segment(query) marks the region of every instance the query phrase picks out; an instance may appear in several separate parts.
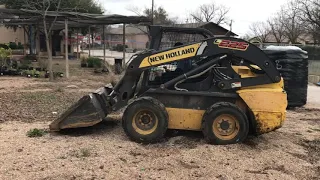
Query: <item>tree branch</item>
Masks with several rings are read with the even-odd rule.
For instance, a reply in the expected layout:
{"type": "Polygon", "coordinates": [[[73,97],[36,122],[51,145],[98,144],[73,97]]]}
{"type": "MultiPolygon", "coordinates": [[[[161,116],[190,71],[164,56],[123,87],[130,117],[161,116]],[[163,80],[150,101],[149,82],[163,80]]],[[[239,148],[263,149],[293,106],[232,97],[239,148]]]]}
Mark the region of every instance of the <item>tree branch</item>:
{"type": "Polygon", "coordinates": [[[217,24],[225,23],[226,19],[227,19],[227,15],[229,12],[229,8],[224,7],[226,6],[218,5],[213,2],[214,3],[208,4],[204,4],[200,6],[199,7],[195,12],[190,13],[190,15],[195,21],[200,22],[213,22],[217,24]]]}

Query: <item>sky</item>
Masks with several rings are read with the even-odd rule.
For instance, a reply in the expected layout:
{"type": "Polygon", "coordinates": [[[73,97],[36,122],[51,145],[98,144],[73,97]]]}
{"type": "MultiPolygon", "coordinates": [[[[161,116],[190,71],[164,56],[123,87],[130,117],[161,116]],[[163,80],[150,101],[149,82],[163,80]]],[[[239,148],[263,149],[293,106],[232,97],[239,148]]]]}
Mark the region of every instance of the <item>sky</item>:
{"type": "MultiPolygon", "coordinates": [[[[244,35],[250,31],[249,27],[253,22],[260,21],[265,21],[275,13],[281,9],[281,5],[285,4],[288,0],[245,0],[241,1],[237,0],[176,0],[154,0],[155,6],[162,6],[168,13],[170,17],[177,17],[180,22],[184,22],[189,14],[201,5],[214,2],[217,4],[221,4],[229,8],[230,10],[228,15],[233,21],[232,31],[241,36],[244,35]]],[[[152,0],[98,0],[107,12],[112,14],[131,15],[137,15],[129,10],[134,7],[138,8],[142,10],[146,7],[151,7],[152,0]]],[[[229,29],[229,26],[224,25],[225,28],[229,29]]]]}

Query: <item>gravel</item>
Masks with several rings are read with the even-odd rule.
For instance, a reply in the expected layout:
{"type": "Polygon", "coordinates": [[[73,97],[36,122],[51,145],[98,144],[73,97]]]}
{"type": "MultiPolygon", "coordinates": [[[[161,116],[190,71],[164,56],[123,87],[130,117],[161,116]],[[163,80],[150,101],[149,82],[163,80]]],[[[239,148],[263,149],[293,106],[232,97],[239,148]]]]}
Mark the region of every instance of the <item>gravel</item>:
{"type": "MultiPolygon", "coordinates": [[[[30,130],[35,128],[42,129],[47,129],[50,122],[55,118],[53,112],[60,113],[80,97],[88,91],[99,87],[94,86],[94,81],[90,81],[92,86],[83,85],[79,82],[71,81],[80,89],[71,89],[65,88],[72,82],[59,82],[55,84],[27,79],[23,86],[18,85],[1,85],[1,100],[0,147],[0,179],[34,179],[116,179],[217,179],[221,180],[236,179],[318,179],[320,170],[319,152],[320,144],[320,108],[320,104],[314,101],[305,108],[299,108],[288,111],[288,116],[284,126],[276,131],[256,137],[249,137],[244,143],[225,146],[214,146],[205,143],[201,133],[193,132],[180,132],[172,136],[167,136],[163,142],[150,145],[143,145],[132,142],[125,136],[120,123],[111,123],[104,122],[93,127],[57,133],[48,133],[41,137],[30,138],[25,134],[30,130]],[[28,87],[37,86],[31,91],[25,92],[28,87]],[[48,89],[45,91],[37,91],[41,89],[48,89]],[[15,90],[9,91],[14,86],[15,90]]],[[[312,92],[307,95],[320,98],[320,89],[312,88],[312,92]]],[[[2,83],[24,81],[25,79],[18,78],[13,80],[7,80],[1,79],[2,83]]],[[[118,121],[122,116],[113,116],[118,121]]]]}

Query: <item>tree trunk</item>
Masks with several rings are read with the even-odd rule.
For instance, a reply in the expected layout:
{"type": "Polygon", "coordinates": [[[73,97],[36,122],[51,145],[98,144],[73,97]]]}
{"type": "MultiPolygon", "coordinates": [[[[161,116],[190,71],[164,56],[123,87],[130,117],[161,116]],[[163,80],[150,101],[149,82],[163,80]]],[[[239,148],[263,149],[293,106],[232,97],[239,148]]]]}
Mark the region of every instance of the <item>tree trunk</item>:
{"type": "Polygon", "coordinates": [[[48,67],[49,71],[49,80],[52,81],[53,81],[54,77],[53,76],[53,72],[52,65],[53,67],[52,57],[52,53],[50,43],[49,44],[50,40],[48,39],[47,38],[46,43],[48,49],[47,53],[48,51],[48,63],[49,69],[48,67]]]}
{"type": "Polygon", "coordinates": [[[26,48],[27,41],[26,37],[27,39],[26,35],[25,26],[24,29],[24,56],[26,56],[27,46],[26,48]]]}
{"type": "Polygon", "coordinates": [[[48,56],[48,63],[49,79],[51,81],[53,81],[54,77],[53,79],[53,75],[52,64],[53,66],[52,59],[52,53],[50,43],[50,38],[48,33],[45,29],[44,33],[45,31],[46,44],[48,56]]]}
{"type": "Polygon", "coordinates": [[[91,36],[90,38],[91,33],[91,29],[89,25],[89,31],[88,35],[89,33],[88,43],[89,43],[88,47],[89,53],[89,57],[91,57],[91,42],[90,44],[91,40],[91,36]]]}
{"type": "Polygon", "coordinates": [[[79,59],[79,53],[80,55],[79,50],[79,29],[77,29],[77,62],[79,59]]]}
{"type": "MultiPolygon", "coordinates": [[[[65,23],[65,52],[66,68],[66,78],[69,78],[69,66],[68,51],[68,36],[69,38],[68,31],[68,21],[66,18],[65,23]]],[[[70,50],[72,47],[72,43],[70,43],[70,50]]]]}
{"type": "Polygon", "coordinates": [[[52,40],[51,42],[52,38],[51,30],[50,29],[48,33],[48,31],[46,21],[44,17],[43,21],[44,29],[46,44],[46,45],[48,56],[48,65],[49,77],[49,81],[53,81],[54,77],[53,76],[53,72],[52,65],[53,67],[51,46],[52,40]]]}
{"type": "Polygon", "coordinates": [[[38,61],[40,61],[40,33],[39,26],[37,27],[36,36],[36,52],[38,61]]]}
{"type": "Polygon", "coordinates": [[[125,64],[125,60],[126,50],[125,45],[126,47],[126,24],[123,24],[123,58],[121,66],[121,68],[123,68],[125,64]]]}

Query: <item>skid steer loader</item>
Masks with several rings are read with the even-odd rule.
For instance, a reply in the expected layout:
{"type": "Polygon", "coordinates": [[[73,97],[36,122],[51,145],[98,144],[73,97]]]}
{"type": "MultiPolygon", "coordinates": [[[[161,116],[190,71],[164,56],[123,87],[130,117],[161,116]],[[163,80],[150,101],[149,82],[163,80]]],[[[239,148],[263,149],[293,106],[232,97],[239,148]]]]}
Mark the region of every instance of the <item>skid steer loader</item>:
{"type": "Polygon", "coordinates": [[[241,39],[227,36],[214,37],[208,30],[197,28],[189,28],[150,26],[149,32],[151,39],[149,49],[133,56],[127,63],[127,68],[121,80],[113,87],[109,84],[82,98],[49,126],[52,131],[58,131],[64,129],[92,126],[106,119],[107,115],[126,106],[121,123],[125,133],[131,140],[141,143],[154,143],[162,139],[168,129],[201,131],[208,143],[224,145],[242,142],[250,132],[258,135],[272,131],[282,126],[286,116],[287,98],[282,77],[277,70],[274,63],[270,60],[264,52],[254,45],[241,39]]]}

